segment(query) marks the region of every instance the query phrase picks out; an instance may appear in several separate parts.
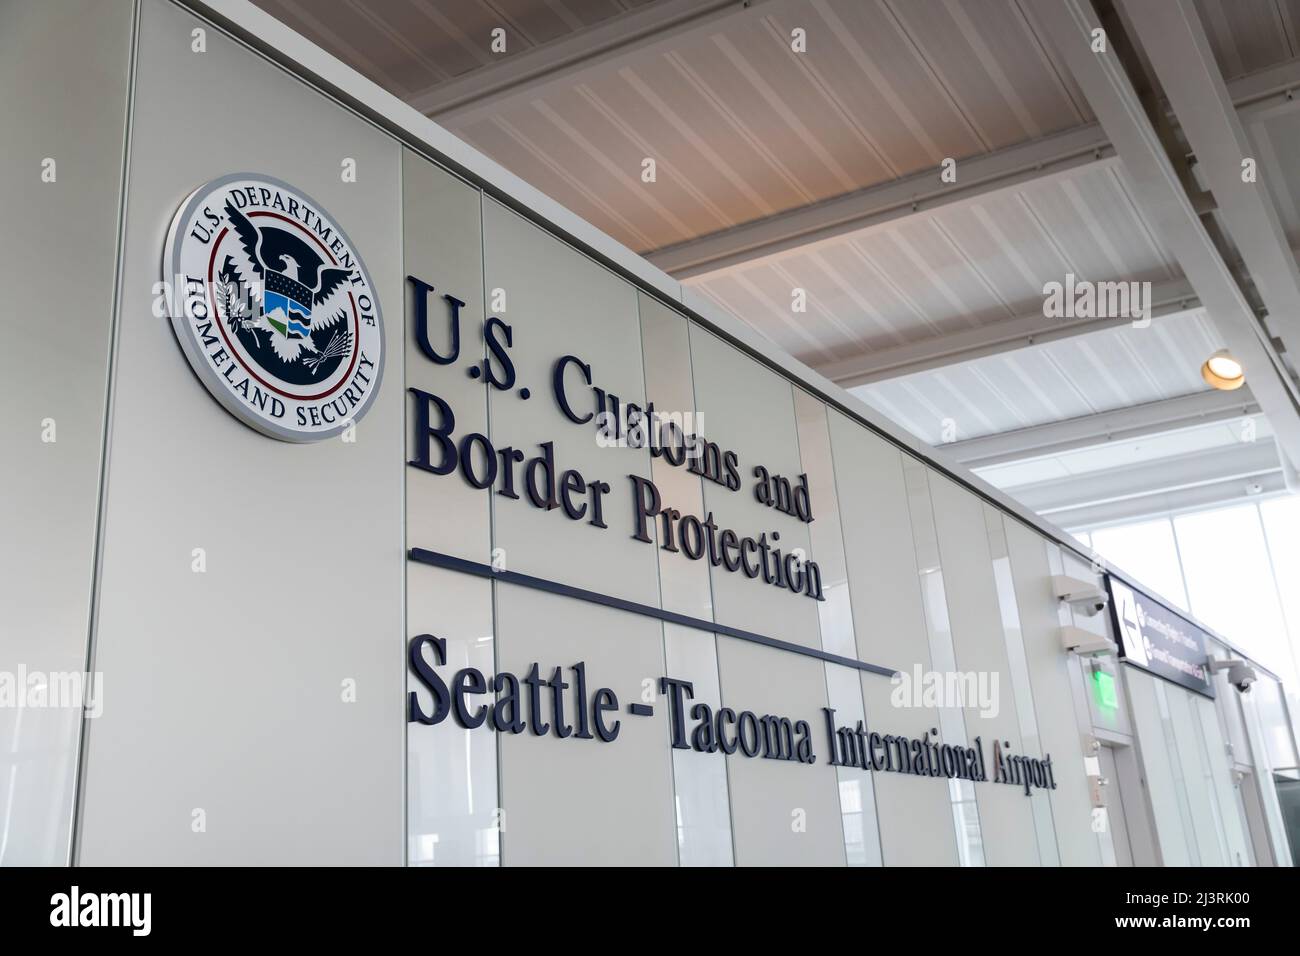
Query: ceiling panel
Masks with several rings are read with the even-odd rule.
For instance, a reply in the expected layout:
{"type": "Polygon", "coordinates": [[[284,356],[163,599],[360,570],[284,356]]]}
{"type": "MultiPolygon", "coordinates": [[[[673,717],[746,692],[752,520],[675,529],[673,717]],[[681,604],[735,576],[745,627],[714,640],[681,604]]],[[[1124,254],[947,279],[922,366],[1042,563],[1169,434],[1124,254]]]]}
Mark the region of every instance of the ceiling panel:
{"type": "Polygon", "coordinates": [[[1015,462],[978,470],[978,474],[992,485],[1001,489],[1006,489],[1069,477],[1071,473],[1054,457],[1015,462]]]}
{"type": "Polygon", "coordinates": [[[1206,387],[1199,374],[1200,366],[1221,344],[1215,329],[1201,312],[1155,319],[1147,329],[1121,327],[851,389],[854,393],[930,444],[958,441],[1204,391],[1206,387]],[[945,419],[953,426],[945,436],[945,419]]]}
{"type": "Polygon", "coordinates": [[[1138,212],[1121,171],[1116,167],[1089,168],[1076,176],[1028,186],[1022,193],[1025,203],[1071,272],[1079,277],[1097,281],[1120,277],[1157,280],[1174,277],[1173,256],[1162,249],[1152,230],[1138,212]]]}
{"type": "Polygon", "coordinates": [[[395,41],[392,33],[397,28],[376,23],[371,10],[359,10],[346,2],[324,6],[304,0],[260,0],[258,5],[363,74],[374,82],[401,97],[406,97],[451,75],[448,71],[458,60],[464,60],[466,69],[476,64],[465,51],[455,51],[442,30],[427,24],[429,19],[420,16],[415,7],[404,5],[388,12],[390,16],[413,17],[418,21],[415,27],[407,26],[403,32],[410,38],[424,37],[415,48],[395,41]]]}
{"type": "Polygon", "coordinates": [[[1196,0],[1195,5],[1205,29],[1220,70],[1228,80],[1257,71],[1295,57],[1300,46],[1297,42],[1297,27],[1300,4],[1293,0],[1196,0]]]}
{"type": "MultiPolygon", "coordinates": [[[[1165,458],[1218,448],[1233,448],[1243,442],[1239,422],[1220,422],[1147,436],[1137,440],[1115,442],[1072,451],[1055,457],[1070,474],[1085,474],[1165,458]]],[[[1257,423],[1254,440],[1264,440],[1272,434],[1261,415],[1251,419],[1257,423]]]]}
{"type": "MultiPolygon", "coordinates": [[[[1015,497],[1028,495],[1040,501],[1053,501],[1052,511],[1085,503],[1094,490],[1091,482],[1068,482],[1063,479],[1097,476],[1108,485],[1108,494],[1126,498],[1146,496],[1206,481],[1204,462],[1208,456],[1223,464],[1219,475],[1257,474],[1262,464],[1277,461],[1269,451],[1273,444],[1271,430],[1262,415],[1236,421],[1211,423],[1146,436],[1140,439],[1099,444],[1065,453],[1018,461],[976,470],[981,477],[1015,497]],[[1127,474],[1137,479],[1127,488],[1114,482],[1114,476],[1127,474]],[[1242,424],[1249,420],[1256,430],[1248,440],[1243,438],[1242,424]],[[1044,498],[1041,493],[1044,483],[1056,483],[1057,492],[1044,498]]],[[[1141,514],[1157,513],[1173,504],[1164,497],[1145,501],[1128,513],[1129,520],[1141,514]]],[[[1253,494],[1244,483],[1226,491],[1227,495],[1253,494]]],[[[1191,499],[1202,507],[1207,501],[1191,499]]]]}
{"type": "Polygon", "coordinates": [[[445,80],[501,62],[508,57],[601,22],[641,4],[641,0],[330,0],[253,0],[260,7],[395,94],[407,99],[445,80]],[[489,49],[493,29],[506,29],[506,52],[496,54],[489,49]]]}
{"type": "MultiPolygon", "coordinates": [[[[478,5],[499,12],[498,22],[504,19],[507,29],[522,35],[529,45],[538,45],[546,43],[625,11],[626,8],[613,0],[550,0],[540,3],[535,0],[480,0],[478,5]]],[[[466,6],[462,2],[456,6],[466,6]]]]}
{"type": "Polygon", "coordinates": [[[1251,117],[1245,126],[1259,158],[1259,177],[1269,190],[1289,243],[1294,248],[1300,247],[1300,172],[1295,159],[1300,155],[1300,106],[1268,111],[1251,117]]]}
{"type": "Polygon", "coordinates": [[[744,317],[781,347],[813,365],[921,340],[1041,311],[1045,282],[1063,281],[1067,272],[1094,281],[1121,279],[1160,281],[1177,276],[1171,259],[1129,199],[1121,176],[1111,167],[1090,167],[1055,179],[997,193],[782,254],[692,280],[687,283],[744,317]],[[756,310],[736,294],[740,284],[766,291],[771,308],[756,310]],[[807,289],[810,309],[806,315],[790,315],[791,289],[807,289]]]}
{"type": "Polygon", "coordinates": [[[901,28],[899,40],[914,43],[918,52],[987,151],[1088,121],[1090,117],[1083,98],[1066,85],[1062,72],[1053,67],[1049,56],[1016,4],[993,0],[946,0],[942,2],[901,2],[888,3],[886,8],[901,28]]]}
{"type": "MultiPolygon", "coordinates": [[[[1011,0],[794,0],[719,20],[715,31],[690,34],[666,50],[578,76],[570,86],[452,129],[496,160],[635,250],[644,252],[935,167],[944,159],[968,157],[1092,121],[1083,99],[1064,71],[1055,66],[1025,4],[1011,0]],[[659,164],[655,183],[641,183],[641,162],[649,156],[659,164]],[[807,32],[807,52],[793,52],[789,36],[796,27],[807,32]]],[[[296,0],[257,0],[261,6],[401,97],[412,98],[451,78],[488,71],[513,56],[646,5],[618,0],[345,0],[328,4],[296,0]],[[488,49],[492,29],[507,29],[507,51],[503,56],[488,49]]]]}
{"type": "MultiPolygon", "coordinates": [[[[596,215],[595,224],[641,253],[938,166],[945,157],[964,158],[1092,121],[1071,83],[1055,68],[1020,5],[1012,0],[876,2],[857,0],[798,0],[755,15],[728,17],[713,33],[694,35],[669,50],[576,80],[586,101],[605,105],[594,114],[566,91],[504,108],[496,115],[451,128],[516,173],[576,209],[583,187],[556,182],[544,160],[567,165],[574,159],[559,138],[537,137],[522,147],[493,127],[528,128],[539,111],[586,137],[612,163],[639,180],[641,159],[652,156],[659,165],[658,181],[644,186],[650,192],[684,191],[687,180],[702,194],[689,200],[704,213],[689,219],[687,232],[668,227],[646,203],[635,204],[623,217],[596,215]],[[807,31],[807,53],[792,52],[789,36],[795,27],[807,31]],[[603,128],[611,115],[620,119],[616,133],[603,128]]],[[[584,183],[584,172],[607,164],[589,154],[573,172],[584,183]]]]}

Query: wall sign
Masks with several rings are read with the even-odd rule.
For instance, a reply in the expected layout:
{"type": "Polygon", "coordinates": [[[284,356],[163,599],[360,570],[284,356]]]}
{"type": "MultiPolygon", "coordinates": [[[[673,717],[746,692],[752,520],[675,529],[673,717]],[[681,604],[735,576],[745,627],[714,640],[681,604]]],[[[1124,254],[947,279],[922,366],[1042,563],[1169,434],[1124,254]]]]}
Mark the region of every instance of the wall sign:
{"type": "MultiPolygon", "coordinates": [[[[650,478],[628,473],[626,485],[585,474],[557,459],[554,440],[539,440],[530,448],[498,447],[483,433],[457,431],[456,411],[442,396],[411,386],[415,455],[406,464],[439,477],[457,473],[471,487],[605,531],[609,528],[610,499],[616,495],[631,505],[633,539],[694,561],[705,560],[714,567],[812,600],[825,601],[820,565],[797,549],[785,550],[778,529],[750,531],[718,526],[712,510],[700,516],[673,508],[650,478]]],[[[757,462],[747,469],[736,452],[703,435],[685,429],[673,416],[661,413],[651,398],[642,405],[608,391],[594,366],[575,354],[557,356],[552,366],[548,392],[557,409],[568,424],[592,430],[601,446],[646,449],[651,457],[690,472],[732,493],[748,493],[771,511],[808,524],[814,520],[807,475],[784,476],[757,462]]],[[[423,355],[438,366],[451,366],[462,360],[460,309],[465,303],[450,293],[441,295],[446,330],[435,333],[431,305],[434,286],[414,275],[406,277],[414,292],[414,336],[423,355]]],[[[490,316],[481,329],[486,354],[476,346],[467,358],[469,376],[500,392],[516,391],[523,401],[532,398],[532,387],[519,384],[512,355],[514,329],[499,317],[490,316]]]]}
{"type": "Polygon", "coordinates": [[[1106,578],[1115,632],[1118,636],[1121,658],[1158,676],[1210,697],[1216,696],[1206,664],[1206,633],[1154,598],[1108,574],[1106,578]]]}
{"type": "MultiPolygon", "coordinates": [[[[1051,754],[1040,757],[1014,753],[1009,740],[993,740],[988,759],[982,738],[953,744],[941,740],[937,726],[918,738],[875,731],[860,720],[851,726],[838,723],[835,710],[824,706],[815,721],[724,706],[716,709],[695,700],[692,682],[664,675],[658,682],[659,695],[667,711],[671,748],[698,752],[815,765],[823,744],[826,764],[872,771],[1007,785],[1019,788],[1024,795],[1057,788],[1051,754]],[[814,722],[822,727],[821,741],[815,741],[814,722]]],[[[623,708],[614,689],[598,685],[581,660],[566,668],[533,662],[522,676],[506,671],[488,676],[473,666],[460,668],[446,680],[438,671],[447,664],[446,641],[429,633],[414,637],[407,648],[410,672],[427,693],[432,705],[426,710],[417,691],[408,691],[408,722],[434,726],[450,718],[466,730],[609,743],[618,740],[623,719],[652,717],[656,703],[634,702],[623,708]]]]}
{"type": "MultiPolygon", "coordinates": [[[[622,703],[616,689],[600,685],[582,660],[565,667],[534,662],[522,673],[486,674],[471,665],[449,674],[446,640],[422,633],[408,643],[409,675],[424,690],[407,692],[407,722],[437,726],[450,718],[466,730],[608,744],[618,740],[623,721],[654,716],[657,705],[666,708],[673,749],[812,765],[819,762],[865,770],[1016,786],[1024,793],[1056,788],[1052,758],[1012,753],[1010,741],[993,740],[987,756],[983,740],[945,743],[933,727],[919,738],[878,732],[861,721],[844,726],[828,706],[819,715],[799,716],[711,706],[695,699],[692,682],[663,675],[654,698],[622,703]]],[[[607,534],[613,521],[633,540],[788,593],[795,598],[825,601],[820,566],[801,552],[784,548],[779,530],[723,527],[710,510],[699,516],[674,508],[651,479],[632,473],[621,483],[571,468],[545,435],[528,447],[498,446],[485,434],[458,429],[456,411],[440,394],[409,386],[412,455],[407,466],[441,478],[457,475],[472,488],[499,498],[498,507],[532,507],[607,534]]],[[[600,447],[633,447],[733,494],[747,494],[771,512],[806,524],[816,520],[807,474],[781,475],[761,462],[747,462],[723,441],[689,430],[658,409],[649,395],[642,404],[614,394],[593,365],[576,354],[556,355],[545,391],[568,426],[593,431],[600,447]]],[[[413,302],[412,331],[417,347],[430,362],[447,369],[461,362],[467,375],[487,388],[533,400],[533,383],[520,383],[513,357],[514,327],[491,315],[462,356],[461,301],[410,274],[413,302]]],[[[407,552],[412,561],[493,579],[504,585],[531,588],[873,673],[892,675],[891,669],[756,633],[415,546],[407,552]]]]}
{"type": "Polygon", "coordinates": [[[185,200],[171,223],[164,254],[164,277],[173,329],[194,371],[213,396],[241,421],[268,436],[295,442],[317,441],[336,435],[363,417],[377,393],[383,370],[384,336],[378,299],[364,264],[343,230],[318,203],[284,182],[252,174],[234,174],[204,184],[185,200]]]}

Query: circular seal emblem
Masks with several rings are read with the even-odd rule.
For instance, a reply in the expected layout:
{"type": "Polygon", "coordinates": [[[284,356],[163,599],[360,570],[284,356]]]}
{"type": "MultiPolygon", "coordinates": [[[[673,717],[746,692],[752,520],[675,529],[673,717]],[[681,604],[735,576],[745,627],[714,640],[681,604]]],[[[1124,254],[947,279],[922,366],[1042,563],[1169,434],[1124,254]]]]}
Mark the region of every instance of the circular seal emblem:
{"type": "Polygon", "coordinates": [[[318,441],[338,434],[364,416],[378,390],[383,371],[384,337],[379,303],[368,272],[344,231],[317,202],[284,182],[253,174],[234,174],[203,184],[184,201],[171,224],[164,254],[164,281],[170,284],[169,311],[175,333],[193,369],[212,395],[241,421],[268,436],[292,442],[318,441]]]}

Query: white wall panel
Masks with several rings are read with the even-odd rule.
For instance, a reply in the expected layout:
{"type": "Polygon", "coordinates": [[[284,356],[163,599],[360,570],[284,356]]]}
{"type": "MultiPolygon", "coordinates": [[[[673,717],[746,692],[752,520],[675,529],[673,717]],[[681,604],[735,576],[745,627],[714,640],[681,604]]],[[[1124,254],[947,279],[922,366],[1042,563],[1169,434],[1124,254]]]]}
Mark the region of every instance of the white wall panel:
{"type": "Polygon", "coordinates": [[[760,716],[770,714],[809,721],[817,763],[811,764],[735,754],[726,756],[737,866],[845,865],[845,855],[836,771],[829,764],[825,731],[819,719],[827,701],[823,664],[815,659],[721,636],[718,648],[723,703],[737,711],[749,710],[760,716]]]}
{"type": "Polygon", "coordinates": [[[946,478],[931,475],[930,485],[947,595],[957,670],[989,679],[998,674],[998,693],[987,712],[975,701],[966,701],[963,711],[967,738],[982,737],[991,783],[975,787],[982,831],[986,834],[984,852],[987,865],[1038,865],[1039,859],[1030,799],[1020,787],[993,783],[993,742],[1010,742],[1011,751],[1006,758],[1024,753],[1018,720],[982,501],[946,478]]]}
{"type": "MultiPolygon", "coordinates": [[[[415,316],[417,289],[409,280],[403,282],[406,325],[403,355],[406,389],[416,388],[439,396],[455,410],[455,434],[488,433],[488,391],[481,380],[468,377],[466,369],[486,354],[482,328],[484,320],[481,193],[412,151],[402,150],[402,218],[404,274],[433,286],[426,303],[430,345],[442,358],[452,355],[451,307],[442,297],[449,294],[464,304],[458,309],[460,358],[456,364],[440,365],[426,357],[416,339],[415,316]]],[[[409,546],[443,552],[486,563],[491,559],[490,495],[464,481],[459,474],[438,477],[414,467],[405,469],[407,504],[407,534],[409,546]]],[[[407,459],[415,458],[418,440],[410,419],[417,397],[407,394],[407,459]]]]}
{"type": "Polygon", "coordinates": [[[83,788],[79,860],[84,864],[399,863],[403,854],[403,554],[401,392],[402,299],[399,150],[395,142],[211,28],[205,53],[191,52],[193,17],[163,0],[144,0],[141,17],[134,119],[95,653],[106,686],[105,714],[90,727],[83,788]],[[337,440],[295,446],[269,440],[233,419],[196,381],[167,320],[153,317],[152,302],[166,230],[177,207],[195,186],[234,170],[254,171],[291,182],[323,204],[347,232],[367,264],[385,312],[389,371],[352,444],[337,440]],[[259,122],[292,115],[292,134],[258,135],[259,122]],[[357,160],[358,182],[341,183],[342,158],[357,160]],[[196,547],[206,551],[206,573],[191,570],[196,547]],[[343,702],[343,681],[355,680],[356,702],[343,702]],[[192,828],[196,809],[205,813],[206,831],[192,828]]]}
{"type": "MultiPolygon", "coordinates": [[[[817,561],[823,575],[825,598],[818,606],[821,647],[828,652],[855,660],[857,656],[841,520],[832,453],[827,409],[824,403],[796,387],[794,395],[801,464],[807,474],[812,499],[816,504],[818,518],[809,525],[812,558],[817,561]]],[[[882,865],[881,847],[872,776],[868,769],[839,765],[837,772],[846,857],[849,865],[882,865]]],[[[828,704],[836,713],[836,725],[855,728],[859,721],[866,723],[859,670],[830,663],[825,664],[828,704]]]]}
{"type": "MultiPolygon", "coordinates": [[[[466,729],[450,718],[432,726],[413,721],[407,724],[407,861],[414,866],[491,866],[499,864],[501,831],[497,739],[487,728],[466,729]]],[[[430,634],[446,642],[445,664],[433,658],[431,650],[423,650],[424,659],[450,687],[455,672],[470,666],[486,676],[496,673],[492,581],[413,563],[407,573],[409,628],[411,635],[430,634]]],[[[408,693],[414,692],[423,714],[435,712],[430,693],[408,674],[408,693]]]]}
{"type": "MultiPolygon", "coordinates": [[[[497,449],[509,445],[536,456],[539,442],[552,440],[557,469],[577,468],[588,481],[602,480],[611,485],[603,503],[606,529],[532,506],[525,496],[515,501],[493,494],[493,544],[508,569],[651,605],[659,603],[656,547],[632,540],[631,473],[649,477],[652,459],[645,449],[600,446],[594,421],[579,426],[563,416],[550,389],[555,361],[569,353],[590,364],[594,383],[626,401],[645,403],[637,296],[631,286],[492,200],[484,200],[485,292],[488,311],[513,327],[511,354],[519,374],[514,392],[492,391],[489,398],[490,436],[497,449]],[[492,306],[499,289],[504,294],[505,310],[492,306]]],[[[666,709],[661,703],[650,718],[619,714],[623,729],[617,742],[504,735],[500,742],[502,805],[507,815],[502,860],[508,864],[575,861],[665,865],[675,862],[672,781],[666,709]]],[[[546,669],[586,661],[591,688],[611,686],[623,704],[639,699],[644,680],[654,685],[664,673],[663,629],[658,621],[555,596],[499,584],[496,597],[498,666],[522,675],[535,660],[546,669]]],[[[571,371],[568,395],[578,415],[596,411],[594,393],[571,371]]]]}
{"type": "MultiPolygon", "coordinates": [[[[626,704],[639,701],[644,680],[656,681],[664,672],[662,629],[653,619],[512,585],[498,583],[496,601],[499,668],[523,677],[536,661],[541,675],[548,678],[556,666],[564,667],[563,679],[573,685],[572,664],[585,662],[589,695],[606,686],[618,695],[619,711],[607,717],[621,721],[617,740],[558,738],[553,719],[547,736],[500,734],[501,787],[505,829],[501,839],[504,865],[673,865],[676,861],[673,810],[672,765],[668,740],[668,711],[661,699],[651,717],[629,715],[626,704]]],[[[567,705],[566,720],[576,728],[573,706],[567,705]]]]}
{"type": "MultiPolygon", "coordinates": [[[[629,284],[493,200],[484,199],[485,288],[489,315],[497,315],[513,328],[512,356],[519,376],[513,392],[490,390],[491,439],[497,448],[512,446],[531,458],[541,453],[539,442],[553,442],[556,470],[577,469],[587,481],[604,481],[611,487],[603,502],[605,530],[591,525],[592,511],[582,520],[570,520],[559,507],[549,511],[533,507],[525,495],[515,501],[493,494],[494,547],[500,548],[505,568],[648,604],[657,603],[655,548],[632,540],[631,474],[650,476],[650,456],[648,450],[598,445],[595,421],[577,426],[562,414],[550,390],[556,360],[571,353],[591,365],[593,384],[639,405],[645,402],[636,292],[629,284]],[[505,310],[496,310],[491,302],[498,289],[504,294],[505,310]],[[522,399],[522,389],[528,388],[531,398],[522,399]]],[[[581,416],[594,411],[594,394],[571,369],[566,378],[575,412],[581,416]]]]}
{"type": "MultiPolygon", "coordinates": [[[[1039,733],[1032,681],[1030,674],[1009,552],[1003,513],[985,503],[983,509],[993,570],[1008,666],[1005,680],[1010,683],[1009,696],[1014,701],[1022,748],[1029,754],[1047,755],[1052,752],[1044,747],[1039,733]]],[[[1051,805],[1051,789],[1035,789],[1029,797],[1037,842],[1039,864],[1056,867],[1060,862],[1051,805]]]]}
{"type": "MultiPolygon", "coordinates": [[[[692,324],[690,340],[696,399],[703,434],[739,455],[740,491],[731,491],[712,482],[705,482],[704,501],[720,528],[734,528],[738,534],[755,538],[766,532],[770,543],[786,554],[797,548],[810,553],[809,531],[805,522],[756,501],[754,468],[760,466],[793,482],[802,474],[791,384],[698,325],[692,324]]],[[[811,647],[820,647],[817,601],[721,567],[711,569],[716,619],[722,623],[811,647]]]]}
{"type": "MultiPolygon", "coordinates": [[[[6,674],[82,673],[86,661],[108,370],[132,14],[130,3],[60,0],[46,3],[7,3],[0,6],[0,125],[5,141],[0,153],[0,203],[6,226],[0,233],[0,282],[6,291],[0,369],[6,399],[0,409],[0,441],[6,452],[0,479],[0,668],[6,674]]],[[[77,707],[15,709],[0,707],[0,865],[50,865],[66,863],[69,853],[81,713],[77,707]]]]}
{"type": "MultiPolygon", "coordinates": [[[[823,730],[817,723],[827,699],[822,663],[814,659],[722,637],[717,646],[723,703],[731,708],[809,721],[819,762],[812,766],[778,760],[727,755],[736,863],[742,865],[841,864],[845,863],[835,770],[827,765],[823,730]]],[[[786,553],[797,547],[810,554],[808,525],[757,501],[754,494],[756,465],[794,481],[802,473],[791,385],[716,337],[693,324],[690,339],[700,430],[712,440],[738,453],[741,488],[737,492],[704,481],[704,502],[719,526],[753,538],[776,531],[781,538],[773,544],[786,553]]],[[[715,619],[724,624],[809,647],[820,647],[817,601],[719,567],[711,572],[715,619]]]]}
{"type": "MultiPolygon", "coordinates": [[[[720,755],[673,747],[672,756],[679,863],[684,866],[733,864],[730,805],[725,761],[720,755]]],[[[649,296],[638,292],[638,301],[647,396],[662,412],[683,414],[683,421],[695,422],[695,407],[688,320],[649,296]]],[[[715,713],[722,705],[715,634],[674,624],[663,624],[667,676],[692,682],[695,701],[706,703],[715,713]]],[[[660,607],[703,620],[714,619],[709,565],[662,549],[658,551],[660,607]]],[[[702,479],[683,467],[675,467],[661,457],[652,461],[652,478],[664,498],[682,510],[699,516],[704,513],[702,479]]]]}
{"type": "MultiPolygon", "coordinates": [[[[931,664],[900,451],[837,412],[830,412],[829,419],[858,658],[865,661],[903,670],[918,664],[927,669],[931,664]]],[[[884,865],[955,865],[958,859],[947,788],[935,781],[888,773],[877,775],[874,782],[884,865]]],[[[939,724],[935,708],[894,708],[891,703],[890,679],[864,672],[861,683],[868,727],[878,731],[919,736],[939,724]]]]}
{"type": "Polygon", "coordinates": [[[1082,692],[1072,678],[1067,654],[1060,648],[1058,602],[1051,588],[1052,571],[1044,538],[1016,520],[1006,520],[1005,531],[1024,643],[1026,662],[1031,679],[1041,750],[1051,754],[1058,788],[1050,794],[1056,839],[1062,866],[1098,866],[1101,862],[1098,842],[1091,828],[1091,808],[1082,752],[1083,732],[1074,714],[1073,698],[1082,692]]]}
{"type": "Polygon", "coordinates": [[[1195,866],[1190,840],[1195,838],[1187,832],[1180,803],[1182,797],[1172,761],[1171,749],[1167,740],[1158,692],[1162,689],[1157,679],[1135,668],[1125,667],[1123,672],[1131,706],[1138,743],[1138,753],[1149,800],[1161,864],[1167,866],[1195,866]]]}
{"type": "MultiPolygon", "coordinates": [[[[461,364],[444,367],[427,358],[416,338],[416,286],[405,283],[405,337],[402,357],[406,385],[440,396],[456,411],[458,433],[487,433],[487,395],[483,384],[464,375],[464,367],[484,356],[481,213],[481,193],[409,150],[402,151],[404,272],[434,287],[426,302],[430,345],[441,356],[450,357],[452,346],[450,294],[464,304],[458,309],[461,364]]],[[[491,732],[466,730],[450,719],[435,725],[407,723],[407,858],[412,865],[492,866],[500,861],[497,743],[491,732]]],[[[428,632],[447,641],[446,666],[437,670],[448,682],[457,669],[471,665],[485,674],[495,673],[495,640],[491,581],[407,562],[407,638],[428,632]]],[[[491,560],[490,495],[455,476],[435,476],[415,468],[406,468],[406,546],[433,550],[480,562],[491,560]]],[[[408,672],[408,691],[417,691],[424,713],[432,712],[432,702],[408,672]]],[[[407,458],[415,457],[417,440],[407,406],[407,458]]]]}
{"type": "MultiPolygon", "coordinates": [[[[939,544],[933,497],[930,486],[931,468],[915,458],[903,457],[903,474],[925,619],[930,669],[936,675],[955,673],[957,668],[946,580],[939,544]]],[[[953,779],[948,781],[948,793],[960,864],[966,866],[984,866],[983,836],[973,782],[953,779]]],[[[958,703],[940,698],[936,708],[937,726],[931,726],[931,733],[948,742],[968,740],[964,710],[958,703]]],[[[913,686],[922,685],[926,676],[913,670],[913,686]]]]}
{"type": "MultiPolygon", "coordinates": [[[[644,293],[638,293],[646,398],[655,402],[657,411],[670,416],[680,414],[688,432],[700,424],[704,436],[708,438],[707,425],[697,415],[689,323],[685,318],[644,293]]],[[[706,620],[714,614],[708,562],[703,560],[692,561],[683,555],[659,549],[657,553],[662,608],[706,620]]],[[[683,466],[675,466],[661,456],[652,459],[651,477],[666,503],[670,503],[680,511],[700,516],[704,514],[703,479],[683,466]]],[[[620,506],[613,519],[620,537],[630,525],[630,509],[620,506]]],[[[656,522],[655,542],[661,540],[656,522]]]]}

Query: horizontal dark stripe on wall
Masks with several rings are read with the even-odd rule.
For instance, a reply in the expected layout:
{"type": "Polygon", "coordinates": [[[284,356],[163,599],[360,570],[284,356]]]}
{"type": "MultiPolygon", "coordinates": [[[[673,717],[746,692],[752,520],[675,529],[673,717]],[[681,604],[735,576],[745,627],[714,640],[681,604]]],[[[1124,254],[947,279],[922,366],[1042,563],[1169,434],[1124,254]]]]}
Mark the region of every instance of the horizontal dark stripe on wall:
{"type": "Polygon", "coordinates": [[[510,584],[534,589],[648,617],[664,622],[725,636],[859,670],[890,677],[897,673],[894,669],[853,659],[780,639],[600,593],[513,571],[493,569],[490,565],[420,548],[410,548],[408,558],[416,562],[510,584]]]}

